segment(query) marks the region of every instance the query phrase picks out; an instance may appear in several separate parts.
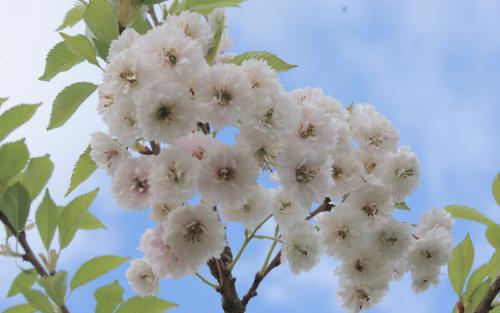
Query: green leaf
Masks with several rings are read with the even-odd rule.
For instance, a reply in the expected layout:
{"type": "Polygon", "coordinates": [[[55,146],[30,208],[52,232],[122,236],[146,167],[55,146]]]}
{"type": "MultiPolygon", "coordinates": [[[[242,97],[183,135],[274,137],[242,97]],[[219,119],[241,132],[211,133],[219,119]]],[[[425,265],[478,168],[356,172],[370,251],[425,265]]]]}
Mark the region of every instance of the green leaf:
{"type": "Polygon", "coordinates": [[[489,262],[480,266],[471,274],[469,279],[467,283],[466,290],[464,294],[464,299],[469,299],[474,292],[477,288],[484,280],[488,276],[497,276],[495,275],[500,269],[500,257],[495,253],[491,258],[489,262]]]}
{"type": "Polygon", "coordinates": [[[79,107],[97,88],[95,84],[87,82],[78,82],[64,88],[57,96],[54,102],[49,125],[47,129],[50,130],[62,126],[75,112],[79,107]]]}
{"type": "Polygon", "coordinates": [[[60,42],[53,47],[49,52],[46,58],[46,61],[44,73],[38,80],[48,81],[60,73],[68,70],[79,63],[83,62],[84,58],[71,52],[66,45],[65,42],[60,42]]]}
{"type": "Polygon", "coordinates": [[[492,192],[495,199],[498,205],[500,206],[500,173],[498,173],[495,178],[492,185],[492,192]]]}
{"type": "Polygon", "coordinates": [[[75,234],[78,229],[83,216],[95,198],[99,189],[97,188],[93,191],[79,196],[74,199],[63,209],[59,215],[58,220],[59,240],[61,249],[67,247],[74,237],[75,234]]]}
{"type": "Polygon", "coordinates": [[[488,291],[488,289],[491,283],[491,278],[488,278],[488,279],[479,285],[479,286],[472,295],[468,302],[466,306],[466,313],[472,313],[484,297],[488,291]]]}
{"type": "Polygon", "coordinates": [[[22,184],[16,183],[8,188],[3,197],[3,201],[2,206],[0,209],[7,217],[14,229],[18,232],[24,229],[29,213],[31,201],[29,194],[22,184]]]}
{"type": "Polygon", "coordinates": [[[68,50],[77,55],[83,58],[92,64],[99,66],[96,56],[96,51],[93,46],[89,40],[86,36],[81,34],[74,36],[70,36],[61,32],[60,34],[63,38],[68,50]]]}
{"type": "Polygon", "coordinates": [[[0,141],[4,140],[10,133],[28,121],[34,114],[38,108],[42,104],[40,103],[36,104],[23,104],[12,107],[3,113],[0,117],[0,141]]]}
{"type": "Polygon", "coordinates": [[[0,193],[1,195],[1,190],[5,188],[10,179],[17,175],[25,166],[29,158],[29,153],[26,145],[23,138],[22,140],[4,144],[5,145],[0,146],[0,193]]]}
{"type": "Polygon", "coordinates": [[[112,313],[115,309],[123,300],[123,296],[124,290],[116,279],[113,283],[103,286],[99,288],[94,292],[94,296],[96,300],[96,306],[95,313],[112,313]]]}
{"type": "Polygon", "coordinates": [[[103,43],[108,46],[115,39],[119,36],[118,22],[111,5],[107,0],[91,0],[84,15],[84,19],[86,23],[89,28],[99,41],[103,43]]]}
{"type": "Polygon", "coordinates": [[[162,313],[172,308],[177,307],[177,305],[175,304],[153,296],[143,297],[137,296],[130,298],[122,304],[120,306],[115,313],[162,313]]]}
{"type": "Polygon", "coordinates": [[[20,176],[20,181],[29,193],[32,200],[36,198],[40,193],[49,180],[53,172],[54,166],[53,162],[50,159],[50,157],[47,153],[47,155],[30,159],[27,167],[24,171],[20,176]]]}
{"type": "Polygon", "coordinates": [[[52,240],[54,236],[57,225],[57,221],[59,212],[56,205],[52,199],[47,188],[44,197],[38,208],[36,212],[35,219],[37,227],[39,233],[45,248],[49,250],[52,240]]]}
{"type": "Polygon", "coordinates": [[[410,211],[410,209],[406,203],[404,202],[400,202],[402,203],[397,203],[395,204],[395,208],[402,210],[410,211]]]}
{"type": "Polygon", "coordinates": [[[152,5],[160,3],[167,1],[168,0],[144,0],[143,3],[147,5],[152,5]]]}
{"type": "Polygon", "coordinates": [[[277,56],[271,53],[262,51],[249,51],[251,52],[246,52],[238,55],[233,58],[231,62],[235,64],[240,65],[245,61],[251,59],[257,59],[266,61],[268,65],[272,68],[277,72],[284,72],[296,67],[298,65],[292,65],[287,63],[281,59],[277,56]]]}
{"type": "Polygon", "coordinates": [[[65,195],[67,196],[76,188],[90,177],[95,171],[97,167],[95,163],[90,156],[91,146],[89,145],[86,149],[80,156],[74,167],[69,188],[65,195]]]}
{"type": "Polygon", "coordinates": [[[186,0],[184,5],[185,9],[205,15],[209,14],[215,9],[219,8],[232,7],[239,7],[239,4],[243,2],[243,0],[186,0]]]}
{"type": "Polygon", "coordinates": [[[6,309],[3,313],[33,313],[37,310],[28,304],[18,304],[6,309]]]}
{"type": "Polygon", "coordinates": [[[109,50],[110,45],[108,44],[106,44],[94,38],[93,41],[96,48],[98,54],[103,60],[107,61],[109,50]]]}
{"type": "Polygon", "coordinates": [[[88,261],[81,266],[77,271],[71,281],[70,286],[72,291],[77,288],[109,272],[122,264],[128,260],[128,258],[126,258],[115,256],[98,256],[88,261]]]}
{"type": "Polygon", "coordinates": [[[485,215],[474,209],[469,207],[458,205],[450,205],[445,208],[445,210],[449,212],[452,216],[452,217],[457,218],[470,220],[487,225],[493,224],[492,220],[485,216],[485,215]]]}
{"type": "Polygon", "coordinates": [[[496,250],[500,250],[500,225],[496,224],[492,224],[487,227],[486,233],[486,237],[488,241],[496,250]]]}
{"type": "Polygon", "coordinates": [[[50,276],[52,275],[42,277],[38,280],[38,284],[43,287],[49,297],[53,300],[55,304],[59,306],[63,304],[65,299],[67,284],[67,273],[63,271],[60,272],[57,272],[54,276],[50,276]]]}
{"type": "Polygon", "coordinates": [[[79,229],[84,230],[107,229],[106,228],[92,213],[88,212],[85,212],[81,220],[79,225],[79,229]]]}
{"type": "Polygon", "coordinates": [[[468,233],[464,240],[453,249],[448,265],[448,273],[450,282],[456,293],[460,296],[462,292],[466,279],[471,269],[474,257],[474,249],[468,233]]]}
{"type": "Polygon", "coordinates": [[[7,97],[0,97],[0,106],[4,104],[9,98],[7,97]]]}
{"type": "Polygon", "coordinates": [[[225,19],[224,15],[222,15],[219,20],[217,24],[217,26],[213,39],[212,45],[209,49],[206,57],[207,63],[211,65],[214,64],[220,45],[225,26],[225,19]]]}
{"type": "Polygon", "coordinates": [[[53,313],[53,308],[48,299],[47,296],[40,291],[32,289],[22,289],[22,293],[30,305],[31,305],[39,311],[43,313],[53,313]]]}
{"type": "Polygon", "coordinates": [[[35,282],[38,275],[36,271],[34,269],[30,269],[32,270],[21,271],[16,277],[12,283],[12,284],[8,292],[7,297],[11,297],[16,295],[20,293],[22,289],[30,289],[33,285],[35,282]]]}
{"type": "Polygon", "coordinates": [[[132,27],[140,34],[144,34],[151,28],[146,19],[140,8],[137,8],[134,12],[133,17],[131,23],[132,27]]]}
{"type": "Polygon", "coordinates": [[[78,4],[67,12],[64,19],[63,23],[56,29],[56,31],[60,31],[68,27],[72,27],[73,26],[83,19],[83,16],[85,12],[86,7],[82,4],[78,4]]]}

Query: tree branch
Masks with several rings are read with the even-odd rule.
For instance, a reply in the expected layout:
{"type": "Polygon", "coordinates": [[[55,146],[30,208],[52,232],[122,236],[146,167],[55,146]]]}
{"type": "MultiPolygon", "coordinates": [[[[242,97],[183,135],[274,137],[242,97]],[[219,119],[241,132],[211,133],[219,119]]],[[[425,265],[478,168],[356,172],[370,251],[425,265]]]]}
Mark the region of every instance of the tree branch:
{"type": "MultiPolygon", "coordinates": [[[[266,269],[262,272],[256,272],[254,280],[248,291],[243,298],[241,302],[245,308],[248,303],[251,299],[257,295],[257,289],[260,284],[267,275],[275,268],[281,265],[281,249],[269,264],[266,269]]],[[[310,220],[315,216],[323,212],[329,211],[335,206],[331,203],[331,199],[327,197],[319,207],[309,214],[306,220],[310,220]]]]}
{"type": "Polygon", "coordinates": [[[492,285],[490,286],[486,295],[480,303],[476,309],[474,313],[488,313],[492,308],[492,304],[495,299],[498,295],[500,291],[500,275],[498,275],[492,285]]]}
{"type": "MultiPolygon", "coordinates": [[[[48,272],[45,269],[39,261],[33,252],[27,240],[25,231],[17,232],[3,212],[0,211],[0,220],[7,228],[17,239],[19,243],[23,249],[25,253],[22,255],[22,259],[27,262],[31,263],[34,268],[38,273],[41,277],[49,276],[48,272]]],[[[69,313],[69,310],[64,303],[60,306],[63,313],[69,313]]]]}

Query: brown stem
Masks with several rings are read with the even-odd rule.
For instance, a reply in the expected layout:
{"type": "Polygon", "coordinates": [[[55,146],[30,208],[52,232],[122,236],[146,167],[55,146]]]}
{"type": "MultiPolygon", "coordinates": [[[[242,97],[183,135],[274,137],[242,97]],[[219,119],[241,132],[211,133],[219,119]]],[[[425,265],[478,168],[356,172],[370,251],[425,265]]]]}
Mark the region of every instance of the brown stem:
{"type": "MultiPolygon", "coordinates": [[[[7,228],[17,239],[19,243],[25,252],[22,257],[23,260],[31,263],[40,276],[47,276],[49,275],[45,269],[39,261],[33,252],[27,240],[25,231],[17,232],[3,212],[0,211],[0,220],[7,228]]],[[[69,313],[69,310],[64,303],[60,306],[63,313],[69,313]]]]}
{"type": "Polygon", "coordinates": [[[245,308],[240,300],[236,290],[236,278],[232,277],[232,272],[228,268],[232,261],[233,256],[230,248],[226,247],[220,257],[216,259],[214,258],[208,261],[207,264],[213,276],[218,280],[219,284],[217,291],[221,294],[222,302],[222,306],[225,313],[245,313],[245,308]]]}
{"type": "Polygon", "coordinates": [[[465,308],[462,302],[462,300],[460,300],[456,303],[455,307],[458,313],[463,313],[465,312],[465,308]]]}
{"type": "Polygon", "coordinates": [[[493,283],[489,288],[487,293],[476,309],[474,313],[488,313],[492,308],[492,304],[495,299],[498,295],[500,291],[500,275],[498,275],[493,283]]]}

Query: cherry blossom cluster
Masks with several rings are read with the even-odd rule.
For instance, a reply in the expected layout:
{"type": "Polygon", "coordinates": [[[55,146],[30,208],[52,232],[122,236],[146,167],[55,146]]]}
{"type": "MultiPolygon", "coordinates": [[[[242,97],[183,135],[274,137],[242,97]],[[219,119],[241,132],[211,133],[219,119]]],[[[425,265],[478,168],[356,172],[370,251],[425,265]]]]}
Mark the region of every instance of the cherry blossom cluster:
{"type": "Polygon", "coordinates": [[[142,35],[128,28],[112,43],[103,81],[99,89],[100,101],[98,109],[108,128],[108,133],[94,133],[91,141],[93,161],[112,176],[112,192],[120,207],[133,210],[152,208],[151,218],[158,223],[155,229],[147,229],[140,240],[140,248],[145,258],[133,261],[126,275],[132,287],[140,295],[156,294],[160,278],[178,278],[196,273],[209,259],[219,256],[227,244],[225,221],[241,222],[247,230],[252,230],[271,216],[279,228],[278,234],[282,263],[287,263],[293,273],[307,272],[317,265],[322,255],[334,257],[341,261],[336,271],[340,284],[338,293],[345,308],[356,313],[379,302],[388,288],[389,282],[411,271],[414,291],[420,291],[439,281],[440,266],[446,263],[452,246],[451,235],[452,220],[446,211],[434,209],[425,215],[418,226],[393,218],[393,209],[414,191],[419,181],[419,160],[407,146],[398,147],[398,132],[384,116],[368,104],[355,104],[345,109],[338,100],[325,94],[318,88],[303,88],[289,92],[284,89],[276,73],[265,60],[249,59],[238,65],[231,63],[232,55],[225,52],[232,42],[225,27],[214,64],[207,63],[206,56],[213,47],[213,37],[224,13],[218,10],[206,17],[186,11],[178,15],[171,15],[159,26],[142,35]],[[237,129],[236,143],[227,143],[217,132],[227,127],[237,129]],[[326,202],[332,209],[310,219],[310,209],[326,202]],[[271,179],[277,187],[260,182],[271,179]]]}

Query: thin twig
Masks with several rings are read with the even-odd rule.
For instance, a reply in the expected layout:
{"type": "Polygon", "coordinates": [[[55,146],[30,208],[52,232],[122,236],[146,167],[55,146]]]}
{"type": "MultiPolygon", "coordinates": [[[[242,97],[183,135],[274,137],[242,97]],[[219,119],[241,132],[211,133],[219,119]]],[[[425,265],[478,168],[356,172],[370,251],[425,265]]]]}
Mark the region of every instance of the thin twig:
{"type": "Polygon", "coordinates": [[[158,26],[160,24],[157,16],[153,5],[148,5],[148,12],[152,19],[154,26],[158,26]]]}
{"type": "Polygon", "coordinates": [[[474,313],[487,313],[491,310],[493,301],[495,300],[498,295],[500,291],[500,275],[498,275],[493,283],[489,288],[486,295],[477,307],[474,313]]]}
{"type": "MultiPolygon", "coordinates": [[[[24,230],[17,232],[4,213],[0,211],[0,220],[7,228],[17,239],[17,240],[23,249],[25,253],[22,255],[22,259],[27,262],[31,263],[40,276],[44,277],[49,275],[48,273],[36,257],[27,240],[26,234],[24,230]]],[[[64,303],[60,306],[63,313],[69,313],[69,311],[64,303]]]]}

